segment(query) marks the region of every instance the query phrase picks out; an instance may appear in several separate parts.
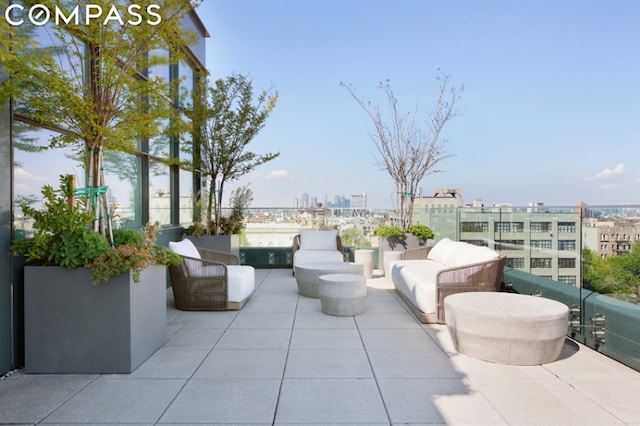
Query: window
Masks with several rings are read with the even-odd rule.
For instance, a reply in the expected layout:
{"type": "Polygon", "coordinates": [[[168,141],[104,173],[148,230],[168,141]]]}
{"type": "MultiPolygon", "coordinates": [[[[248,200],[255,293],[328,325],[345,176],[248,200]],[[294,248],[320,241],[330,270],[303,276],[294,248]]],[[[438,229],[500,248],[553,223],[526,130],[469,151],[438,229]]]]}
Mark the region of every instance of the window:
{"type": "Polygon", "coordinates": [[[531,222],[530,225],[530,232],[534,233],[551,232],[552,228],[552,226],[551,222],[531,222]]]}
{"type": "Polygon", "coordinates": [[[550,240],[531,240],[531,246],[533,249],[542,250],[546,249],[549,250],[552,248],[552,241],[550,240]]]}
{"type": "Polygon", "coordinates": [[[502,251],[507,250],[523,250],[524,248],[524,240],[501,240],[496,242],[496,250],[502,251]]]}
{"type": "Polygon", "coordinates": [[[571,275],[560,275],[557,280],[558,282],[570,285],[575,286],[577,282],[576,277],[577,276],[571,275]]]}
{"type": "Polygon", "coordinates": [[[558,250],[565,251],[569,250],[570,251],[575,251],[576,247],[576,245],[575,240],[559,240],[558,243],[558,250]]]}
{"type": "Polygon", "coordinates": [[[486,240],[460,240],[466,243],[478,246],[484,247],[488,247],[488,241],[486,240]]]}
{"type": "Polygon", "coordinates": [[[561,233],[575,233],[576,231],[576,226],[574,222],[559,222],[558,225],[558,232],[561,233]]]}
{"type": "Polygon", "coordinates": [[[507,258],[506,261],[506,266],[509,267],[519,269],[523,269],[524,267],[524,258],[507,258]]]}
{"type": "Polygon", "coordinates": [[[495,225],[495,231],[498,232],[511,232],[511,222],[496,222],[495,225]]]}
{"type": "Polygon", "coordinates": [[[461,226],[461,232],[488,232],[488,222],[462,222],[460,226],[461,226]]]}
{"type": "Polygon", "coordinates": [[[551,268],[552,266],[552,258],[531,258],[530,261],[530,266],[532,269],[543,268],[551,268]]]}
{"type": "Polygon", "coordinates": [[[559,258],[558,261],[558,267],[561,268],[575,268],[576,266],[576,259],[574,258],[559,258]]]}

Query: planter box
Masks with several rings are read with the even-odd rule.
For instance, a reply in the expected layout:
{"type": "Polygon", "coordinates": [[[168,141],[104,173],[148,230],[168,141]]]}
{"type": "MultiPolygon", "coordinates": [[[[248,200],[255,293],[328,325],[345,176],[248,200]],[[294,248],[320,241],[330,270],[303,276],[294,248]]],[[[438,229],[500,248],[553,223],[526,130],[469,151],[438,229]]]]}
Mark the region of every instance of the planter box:
{"type": "Polygon", "coordinates": [[[166,266],[153,265],[142,272],[140,282],[134,283],[131,273],[122,274],[105,283],[91,284],[91,270],[84,268],[68,269],[50,266],[26,266],[24,274],[25,347],[25,373],[131,373],[166,342],[166,266]]]}
{"type": "Polygon", "coordinates": [[[236,234],[232,235],[205,235],[197,237],[191,236],[185,236],[185,238],[191,240],[196,247],[212,250],[215,250],[233,254],[239,256],[240,252],[240,236],[236,234]]]}
{"type": "MultiPolygon", "coordinates": [[[[405,233],[403,239],[393,238],[388,239],[378,235],[378,243],[379,247],[378,256],[378,264],[380,269],[384,269],[384,252],[388,251],[401,252],[411,248],[417,248],[425,245],[431,240],[420,240],[413,234],[409,233],[405,233]]],[[[387,272],[388,271],[384,271],[386,276],[387,272]]]]}

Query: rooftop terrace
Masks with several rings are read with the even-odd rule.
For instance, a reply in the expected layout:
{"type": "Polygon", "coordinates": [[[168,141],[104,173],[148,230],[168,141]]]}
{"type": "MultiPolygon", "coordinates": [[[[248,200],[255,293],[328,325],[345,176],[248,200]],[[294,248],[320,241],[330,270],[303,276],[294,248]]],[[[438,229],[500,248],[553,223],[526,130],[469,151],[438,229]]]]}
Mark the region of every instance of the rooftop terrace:
{"type": "Polygon", "coordinates": [[[322,314],[319,301],[300,296],[290,269],[257,269],[257,292],[240,312],[185,312],[174,310],[170,289],[168,293],[168,339],[166,344],[131,375],[26,375],[21,370],[0,381],[0,424],[402,424],[559,424],[640,425],[640,373],[569,339],[558,361],[540,366],[507,366],[480,361],[454,352],[445,325],[421,325],[408,310],[385,278],[369,279],[365,313],[355,317],[334,317],[322,314]]]}

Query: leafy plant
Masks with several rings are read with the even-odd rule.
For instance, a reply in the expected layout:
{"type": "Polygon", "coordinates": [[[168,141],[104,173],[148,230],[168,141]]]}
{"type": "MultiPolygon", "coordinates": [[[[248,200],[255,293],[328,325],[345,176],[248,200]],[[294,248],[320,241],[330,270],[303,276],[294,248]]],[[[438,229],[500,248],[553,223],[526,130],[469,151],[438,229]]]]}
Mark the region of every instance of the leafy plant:
{"type": "Polygon", "coordinates": [[[169,249],[156,245],[156,228],[148,225],[142,230],[113,230],[114,245],[109,244],[108,240],[99,233],[90,228],[93,220],[93,215],[85,211],[86,201],[83,197],[75,197],[71,177],[60,176],[60,189],[53,189],[50,185],[43,186],[44,209],[40,210],[27,205],[20,206],[25,217],[33,219],[34,236],[30,239],[13,241],[12,248],[26,257],[28,262],[42,265],[61,266],[70,269],[82,266],[92,268],[92,278],[95,283],[107,280],[111,277],[132,270],[134,281],[138,282],[141,271],[149,265],[154,264],[170,265],[178,264],[183,260],[169,249]]]}
{"type": "Polygon", "coordinates": [[[374,230],[372,235],[381,236],[387,239],[396,238],[401,240],[404,236],[404,231],[400,227],[392,225],[378,225],[374,230]]]}
{"type": "Polygon", "coordinates": [[[397,238],[398,239],[403,239],[405,232],[413,234],[420,240],[434,239],[434,233],[428,226],[420,224],[415,224],[410,226],[404,231],[399,226],[391,225],[380,225],[375,228],[373,232],[373,235],[381,236],[387,239],[397,238]]]}
{"type": "Polygon", "coordinates": [[[434,234],[432,230],[428,226],[421,224],[414,224],[407,227],[407,232],[413,234],[420,240],[426,240],[434,238],[434,234]]]}

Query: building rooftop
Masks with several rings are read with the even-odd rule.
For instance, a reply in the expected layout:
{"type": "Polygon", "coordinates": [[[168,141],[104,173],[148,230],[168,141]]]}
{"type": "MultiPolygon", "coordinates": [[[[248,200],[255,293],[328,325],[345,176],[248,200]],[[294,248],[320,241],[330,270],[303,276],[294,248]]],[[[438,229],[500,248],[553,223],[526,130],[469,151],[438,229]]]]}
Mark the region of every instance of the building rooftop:
{"type": "Polygon", "coordinates": [[[420,324],[408,310],[385,278],[369,279],[365,313],[355,317],[334,317],[323,314],[318,300],[299,296],[290,269],[260,269],[255,271],[259,285],[254,295],[241,311],[213,312],[185,312],[175,310],[170,289],[168,293],[168,339],[165,345],[130,375],[29,375],[19,371],[0,381],[0,424],[348,424],[445,424],[456,425],[483,424],[592,424],[607,425],[640,424],[640,373],[569,339],[558,361],[540,366],[509,366],[480,361],[455,352],[445,326],[420,324]]]}

